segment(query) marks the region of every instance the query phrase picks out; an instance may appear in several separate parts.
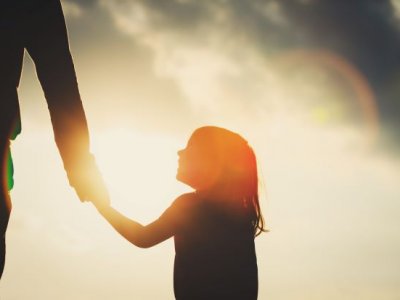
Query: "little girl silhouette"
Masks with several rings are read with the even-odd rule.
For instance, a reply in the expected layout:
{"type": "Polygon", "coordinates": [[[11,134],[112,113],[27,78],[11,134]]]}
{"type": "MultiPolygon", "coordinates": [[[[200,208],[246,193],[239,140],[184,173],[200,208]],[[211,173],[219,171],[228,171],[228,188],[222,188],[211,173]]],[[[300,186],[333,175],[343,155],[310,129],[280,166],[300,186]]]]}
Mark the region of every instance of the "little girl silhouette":
{"type": "Polygon", "coordinates": [[[140,224],[124,216],[107,204],[93,202],[97,209],[112,226],[125,238],[133,244],[142,248],[151,247],[173,236],[175,245],[174,282],[174,291],[176,299],[192,300],[257,299],[258,289],[258,274],[254,238],[264,231],[264,223],[258,199],[258,180],[255,154],[244,138],[234,132],[218,127],[207,126],[197,129],[191,136],[185,149],[178,151],[179,161],[177,179],[193,188],[194,192],[181,195],[172,204],[158,219],[145,227],[140,224]]]}

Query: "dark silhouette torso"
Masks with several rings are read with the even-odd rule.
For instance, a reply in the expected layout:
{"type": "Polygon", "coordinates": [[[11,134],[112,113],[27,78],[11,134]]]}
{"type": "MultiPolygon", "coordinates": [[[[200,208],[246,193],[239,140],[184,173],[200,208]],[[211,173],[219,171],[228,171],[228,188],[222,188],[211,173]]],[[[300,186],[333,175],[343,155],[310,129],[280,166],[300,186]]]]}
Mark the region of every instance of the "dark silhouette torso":
{"type": "Polygon", "coordinates": [[[184,203],[186,214],[185,223],[174,237],[176,252],[174,270],[174,288],[176,299],[244,299],[249,300],[257,298],[258,285],[257,266],[253,231],[249,223],[238,219],[229,214],[223,207],[219,207],[212,201],[205,201],[195,198],[190,200],[190,204],[184,203]]]}

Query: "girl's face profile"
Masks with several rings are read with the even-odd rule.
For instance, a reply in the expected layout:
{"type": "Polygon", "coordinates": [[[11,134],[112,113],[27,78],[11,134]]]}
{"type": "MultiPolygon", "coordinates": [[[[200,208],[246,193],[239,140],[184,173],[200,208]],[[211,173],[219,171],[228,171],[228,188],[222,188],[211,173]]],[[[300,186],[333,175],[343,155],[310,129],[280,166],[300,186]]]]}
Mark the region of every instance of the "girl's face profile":
{"type": "Polygon", "coordinates": [[[186,147],[178,152],[179,161],[178,164],[178,169],[176,179],[188,185],[197,190],[201,190],[206,189],[215,183],[219,175],[220,170],[216,151],[214,150],[212,145],[206,135],[195,132],[190,138],[186,147]]]}

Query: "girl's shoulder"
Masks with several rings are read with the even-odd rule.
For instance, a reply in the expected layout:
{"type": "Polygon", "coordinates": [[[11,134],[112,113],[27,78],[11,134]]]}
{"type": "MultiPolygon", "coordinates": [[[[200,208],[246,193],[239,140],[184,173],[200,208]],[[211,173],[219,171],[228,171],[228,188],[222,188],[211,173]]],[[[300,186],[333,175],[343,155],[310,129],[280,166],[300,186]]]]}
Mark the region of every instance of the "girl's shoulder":
{"type": "Polygon", "coordinates": [[[185,214],[185,215],[190,216],[194,216],[192,215],[200,210],[201,210],[205,203],[204,198],[202,195],[196,192],[188,192],[190,193],[185,193],[177,197],[173,202],[170,207],[170,209],[176,212],[186,213],[185,214]]]}
{"type": "Polygon", "coordinates": [[[177,197],[174,201],[172,205],[175,206],[182,206],[186,207],[194,205],[197,201],[198,203],[199,198],[196,192],[188,192],[190,193],[185,193],[177,197]]]}
{"type": "Polygon", "coordinates": [[[162,220],[171,224],[177,228],[183,228],[190,223],[196,209],[197,197],[196,193],[186,193],[181,195],[176,198],[160,217],[159,220],[162,220]]]}

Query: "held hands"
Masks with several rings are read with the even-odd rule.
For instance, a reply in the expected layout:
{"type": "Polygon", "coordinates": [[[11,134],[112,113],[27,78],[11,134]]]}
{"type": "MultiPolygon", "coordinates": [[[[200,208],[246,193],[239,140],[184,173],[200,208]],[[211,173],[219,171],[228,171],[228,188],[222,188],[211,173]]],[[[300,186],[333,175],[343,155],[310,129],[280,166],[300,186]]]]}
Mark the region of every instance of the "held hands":
{"type": "Polygon", "coordinates": [[[87,201],[91,201],[97,208],[100,206],[109,206],[110,202],[108,192],[100,172],[93,156],[90,154],[83,159],[78,160],[74,165],[67,170],[67,174],[69,181],[70,185],[74,188],[78,196],[82,202],[87,201]]]}

